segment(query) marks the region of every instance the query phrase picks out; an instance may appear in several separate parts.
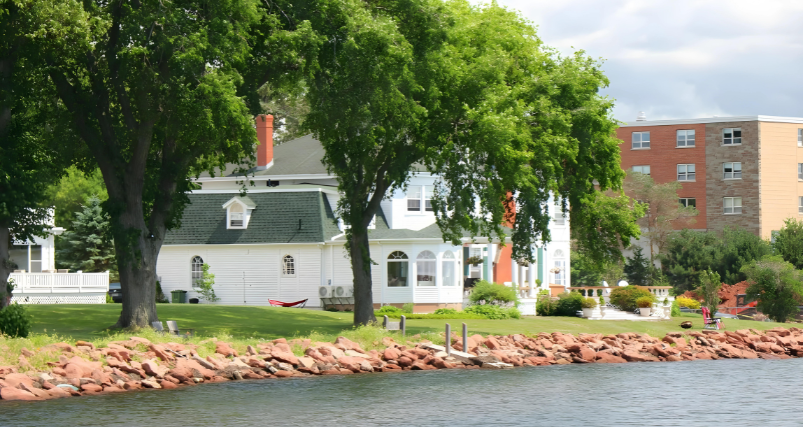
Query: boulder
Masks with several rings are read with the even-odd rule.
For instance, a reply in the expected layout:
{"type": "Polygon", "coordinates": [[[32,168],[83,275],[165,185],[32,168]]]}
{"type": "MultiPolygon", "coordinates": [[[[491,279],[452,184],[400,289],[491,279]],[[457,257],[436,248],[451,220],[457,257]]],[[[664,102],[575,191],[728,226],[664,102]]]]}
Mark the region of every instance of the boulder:
{"type": "Polygon", "coordinates": [[[625,363],[628,361],[607,351],[601,351],[596,353],[596,363],[625,363]]]}
{"type": "Polygon", "coordinates": [[[298,365],[299,363],[298,358],[291,352],[284,351],[278,348],[279,347],[274,347],[271,351],[271,356],[275,359],[287,363],[294,365],[298,365]]]}
{"type": "Polygon", "coordinates": [[[630,350],[627,350],[622,353],[623,358],[630,362],[639,362],[658,361],[658,359],[651,355],[630,350]]]}
{"type": "Polygon", "coordinates": [[[18,387],[23,384],[27,386],[33,386],[33,380],[28,375],[17,373],[13,373],[5,376],[5,382],[11,387],[18,387]]]}
{"type": "Polygon", "coordinates": [[[146,347],[148,347],[151,343],[152,342],[147,339],[143,338],[134,336],[135,337],[130,337],[129,340],[137,344],[142,344],[146,347]]]}
{"type": "Polygon", "coordinates": [[[85,392],[96,393],[102,392],[103,388],[99,385],[92,383],[88,383],[80,386],[80,389],[85,392]]]}
{"type": "Polygon", "coordinates": [[[166,367],[158,365],[155,360],[149,360],[142,363],[142,367],[144,371],[145,371],[147,375],[152,376],[159,378],[163,378],[170,370],[166,367]]]}
{"type": "Polygon", "coordinates": [[[401,353],[398,349],[390,347],[384,350],[383,355],[384,359],[388,361],[393,360],[397,360],[401,357],[401,353]]]}
{"type": "Polygon", "coordinates": [[[0,391],[0,396],[3,400],[16,401],[29,401],[42,400],[42,399],[29,392],[20,389],[9,387],[3,387],[0,391]]]}
{"type": "Polygon", "coordinates": [[[227,343],[223,342],[216,342],[215,353],[220,354],[226,357],[237,357],[238,353],[227,343]]]}

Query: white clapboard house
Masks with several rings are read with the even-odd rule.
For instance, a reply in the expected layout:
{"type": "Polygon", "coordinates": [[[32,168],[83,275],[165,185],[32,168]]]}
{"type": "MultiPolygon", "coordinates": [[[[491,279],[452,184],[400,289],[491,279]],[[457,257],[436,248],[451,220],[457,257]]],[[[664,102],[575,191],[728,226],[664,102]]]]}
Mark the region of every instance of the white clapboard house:
{"type": "MultiPolygon", "coordinates": [[[[324,152],[320,142],[308,135],[273,147],[272,116],[259,116],[256,120],[260,143],[257,149],[257,166],[249,175],[255,186],[248,187],[247,196],[240,196],[242,176],[201,177],[196,181],[202,188],[191,193],[179,228],[168,232],[158,260],[157,271],[163,291],[186,290],[190,299],[199,297],[193,290],[202,273],[202,264],[207,263],[215,277],[215,292],[220,299],[219,304],[268,305],[270,299],[288,302],[309,299],[307,307],[320,307],[332,297],[351,297],[353,282],[350,262],[345,251],[343,226],[334,213],[339,196],[335,177],[328,173],[321,162],[324,152]]],[[[542,248],[533,248],[538,261],[524,268],[511,261],[511,248],[484,238],[466,239],[462,247],[444,243],[429,202],[435,177],[422,171],[411,178],[407,193],[399,191],[383,202],[369,232],[371,257],[379,264],[372,267],[373,293],[375,305],[414,303],[416,312],[430,312],[438,308],[462,308],[466,278],[482,278],[502,283],[514,283],[532,288],[526,293],[535,294],[535,279],[543,281],[542,288],[560,291],[569,286],[569,222],[556,207],[552,231],[554,241],[542,248]],[[466,265],[465,259],[477,255],[485,261],[475,266],[466,265]]]]}

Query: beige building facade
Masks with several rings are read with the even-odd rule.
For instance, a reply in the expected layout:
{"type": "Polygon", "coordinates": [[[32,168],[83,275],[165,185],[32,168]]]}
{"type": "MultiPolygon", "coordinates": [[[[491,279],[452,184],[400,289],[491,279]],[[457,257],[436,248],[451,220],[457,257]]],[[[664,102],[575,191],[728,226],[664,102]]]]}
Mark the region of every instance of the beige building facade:
{"type": "Polygon", "coordinates": [[[679,181],[685,188],[679,192],[679,203],[695,204],[700,213],[697,222],[705,230],[721,230],[727,227],[739,227],[767,239],[771,238],[773,232],[781,229],[786,219],[803,219],[803,118],[766,116],[742,116],[658,121],[639,120],[620,127],[616,134],[622,141],[622,167],[626,170],[648,171],[657,182],[679,181]],[[690,175],[688,171],[697,171],[696,175],[690,175]]]}

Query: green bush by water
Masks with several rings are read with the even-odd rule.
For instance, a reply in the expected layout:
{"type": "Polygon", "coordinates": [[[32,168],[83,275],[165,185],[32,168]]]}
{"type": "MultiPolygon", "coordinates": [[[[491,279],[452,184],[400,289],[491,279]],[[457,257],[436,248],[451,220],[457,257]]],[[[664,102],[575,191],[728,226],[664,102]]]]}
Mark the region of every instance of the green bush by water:
{"type": "Polygon", "coordinates": [[[0,310],[0,334],[14,338],[18,337],[25,338],[30,334],[31,322],[31,317],[27,312],[24,306],[16,303],[15,303],[0,310]]]}
{"type": "Polygon", "coordinates": [[[473,304],[477,304],[481,301],[485,301],[488,304],[493,304],[497,305],[511,303],[518,303],[518,297],[515,289],[504,285],[492,283],[482,280],[476,283],[470,295],[470,300],[473,304]]]}

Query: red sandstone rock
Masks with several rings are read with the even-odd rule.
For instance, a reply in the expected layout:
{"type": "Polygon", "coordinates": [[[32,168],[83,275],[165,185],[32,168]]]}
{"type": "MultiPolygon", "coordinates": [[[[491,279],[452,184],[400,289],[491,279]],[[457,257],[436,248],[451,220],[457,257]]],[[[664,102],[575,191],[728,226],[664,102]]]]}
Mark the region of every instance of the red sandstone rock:
{"type": "Polygon", "coordinates": [[[9,387],[5,387],[0,390],[0,397],[4,400],[15,401],[27,401],[42,400],[41,398],[37,397],[31,393],[20,389],[9,387]]]}
{"type": "Polygon", "coordinates": [[[485,341],[484,343],[489,349],[494,350],[500,350],[502,347],[500,343],[492,336],[489,336],[485,341]]]}
{"type": "Polygon", "coordinates": [[[628,361],[633,362],[639,362],[658,361],[654,356],[636,352],[634,351],[623,351],[622,357],[628,361]]]}
{"type": "Polygon", "coordinates": [[[216,344],[215,353],[220,354],[226,357],[234,356],[234,357],[238,356],[237,352],[227,343],[223,342],[217,342],[216,344]]]}
{"type": "Polygon", "coordinates": [[[88,383],[80,386],[80,389],[86,392],[98,393],[102,391],[102,387],[96,384],[92,383],[88,383]]]}
{"type": "Polygon", "coordinates": [[[383,356],[385,360],[397,360],[401,357],[401,353],[398,349],[394,348],[386,348],[384,351],[383,356]]]}
{"type": "Polygon", "coordinates": [[[298,358],[290,352],[284,351],[275,346],[271,352],[271,356],[275,359],[280,361],[294,365],[298,365],[298,358]]]}
{"type": "Polygon", "coordinates": [[[596,363],[625,363],[628,361],[609,352],[601,351],[596,353],[596,363]]]}
{"type": "Polygon", "coordinates": [[[22,383],[28,386],[32,386],[34,380],[24,374],[17,373],[13,373],[5,376],[5,382],[11,387],[19,387],[22,383]]]}

